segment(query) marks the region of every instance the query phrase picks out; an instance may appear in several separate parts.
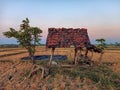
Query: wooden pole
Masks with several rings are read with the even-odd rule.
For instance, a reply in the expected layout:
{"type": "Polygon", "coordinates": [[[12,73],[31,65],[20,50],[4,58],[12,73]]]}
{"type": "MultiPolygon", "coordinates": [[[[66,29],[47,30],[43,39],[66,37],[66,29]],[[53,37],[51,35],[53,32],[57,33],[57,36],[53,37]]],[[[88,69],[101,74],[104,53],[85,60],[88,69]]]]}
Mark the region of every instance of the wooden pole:
{"type": "Polygon", "coordinates": [[[76,47],[75,50],[74,60],[74,64],[77,64],[79,59],[80,59],[80,57],[82,54],[82,48],[80,47],[76,47]]]}
{"type": "Polygon", "coordinates": [[[100,54],[99,61],[100,66],[101,65],[104,52],[102,51],[100,54]]]}
{"type": "Polygon", "coordinates": [[[74,52],[75,50],[74,59],[74,64],[76,64],[76,60],[77,52],[77,48],[75,48],[74,52]]]}
{"type": "Polygon", "coordinates": [[[55,48],[53,47],[51,51],[51,55],[49,65],[53,64],[52,63],[54,52],[55,48]]]}
{"type": "Polygon", "coordinates": [[[93,59],[93,52],[94,52],[92,48],[91,53],[90,61],[91,60],[93,59]]]}

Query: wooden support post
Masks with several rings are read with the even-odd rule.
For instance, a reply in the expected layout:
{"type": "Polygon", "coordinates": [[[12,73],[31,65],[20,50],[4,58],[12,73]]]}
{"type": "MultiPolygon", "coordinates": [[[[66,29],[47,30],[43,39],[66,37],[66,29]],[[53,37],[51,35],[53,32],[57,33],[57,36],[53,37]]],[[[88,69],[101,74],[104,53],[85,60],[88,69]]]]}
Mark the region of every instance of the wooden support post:
{"type": "Polygon", "coordinates": [[[75,50],[74,59],[74,64],[76,64],[76,60],[77,52],[77,48],[75,48],[74,52],[75,50]]]}
{"type": "Polygon", "coordinates": [[[51,51],[51,55],[49,65],[53,64],[52,63],[54,52],[55,50],[54,46],[51,51]]]}
{"type": "Polygon", "coordinates": [[[93,51],[94,53],[93,48],[91,51],[91,55],[90,60],[92,60],[93,56],[93,51]]]}
{"type": "Polygon", "coordinates": [[[75,51],[74,60],[74,64],[77,64],[80,56],[82,52],[81,50],[83,49],[80,47],[76,48],[75,47],[75,51]]]}
{"type": "Polygon", "coordinates": [[[85,56],[86,58],[88,54],[88,49],[86,47],[85,56]]]}
{"type": "Polygon", "coordinates": [[[104,52],[102,51],[100,54],[99,61],[100,66],[101,65],[104,52]]]}

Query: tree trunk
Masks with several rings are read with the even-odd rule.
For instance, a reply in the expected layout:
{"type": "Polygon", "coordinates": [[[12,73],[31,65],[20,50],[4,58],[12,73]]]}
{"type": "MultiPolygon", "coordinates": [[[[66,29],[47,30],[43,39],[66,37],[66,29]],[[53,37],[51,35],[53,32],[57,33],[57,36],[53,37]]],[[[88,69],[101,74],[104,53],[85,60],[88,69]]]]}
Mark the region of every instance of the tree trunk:
{"type": "Polygon", "coordinates": [[[35,64],[34,55],[35,54],[29,53],[29,56],[33,64],[35,64]]]}

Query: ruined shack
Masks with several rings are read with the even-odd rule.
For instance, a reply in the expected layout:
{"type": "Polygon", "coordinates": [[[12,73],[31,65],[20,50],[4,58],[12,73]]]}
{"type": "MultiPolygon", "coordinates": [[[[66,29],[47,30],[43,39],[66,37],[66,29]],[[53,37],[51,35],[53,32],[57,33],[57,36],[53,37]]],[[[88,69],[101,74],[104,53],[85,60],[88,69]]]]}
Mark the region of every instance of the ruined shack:
{"type": "Polygon", "coordinates": [[[80,28],[75,29],[71,28],[49,28],[48,30],[48,34],[46,44],[46,48],[51,48],[52,50],[51,49],[51,54],[50,63],[48,64],[52,64],[53,57],[55,49],[56,48],[69,48],[72,44],[75,48],[74,61],[75,65],[77,62],[77,57],[79,57],[79,53],[78,50],[79,50],[81,51],[83,47],[85,47],[86,42],[88,44],[90,44],[89,35],[88,37],[87,29],[83,28],[80,29],[80,28]]]}
{"type": "Polygon", "coordinates": [[[75,29],[71,28],[49,28],[48,30],[48,34],[46,43],[46,47],[49,48],[69,48],[72,44],[75,48],[80,47],[84,47],[85,42],[86,43],[90,44],[89,35],[88,37],[87,29],[83,28],[80,29],[80,28],[75,29]]]}

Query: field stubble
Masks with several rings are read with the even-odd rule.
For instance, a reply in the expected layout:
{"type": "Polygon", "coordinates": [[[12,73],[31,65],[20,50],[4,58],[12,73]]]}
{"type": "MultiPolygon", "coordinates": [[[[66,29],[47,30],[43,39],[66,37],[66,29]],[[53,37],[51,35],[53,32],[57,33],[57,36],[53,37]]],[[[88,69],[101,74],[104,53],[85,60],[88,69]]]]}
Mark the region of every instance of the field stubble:
{"type": "MultiPolygon", "coordinates": [[[[29,85],[31,85],[31,90],[37,89],[36,88],[41,79],[40,75],[36,76],[38,77],[34,76],[30,81],[27,79],[28,74],[33,66],[29,61],[22,63],[21,62],[21,58],[24,57],[28,56],[28,54],[26,50],[24,49],[12,49],[10,50],[6,48],[5,49],[0,49],[0,55],[5,55],[2,57],[0,57],[0,81],[1,87],[3,83],[5,86],[5,90],[8,90],[9,87],[9,90],[13,90],[14,88],[18,88],[20,90],[22,89],[25,90],[29,89],[29,85]],[[10,79],[11,75],[13,77],[14,75],[14,78],[10,79]],[[6,78],[9,77],[10,81],[7,79],[6,78]],[[23,52],[24,50],[24,53],[20,53],[18,52],[23,52]],[[3,52],[1,51],[3,50],[3,52]],[[4,78],[2,78],[3,76],[4,78]],[[17,53],[19,54],[16,54],[17,53]],[[14,66],[16,67],[13,67],[14,66]]],[[[118,73],[120,73],[120,50],[105,50],[105,51],[102,62],[107,64],[112,70],[118,73]]],[[[74,53],[74,49],[72,48],[62,48],[60,49],[56,49],[55,51],[55,55],[67,55],[68,59],[69,60],[73,60],[74,53]]],[[[35,55],[50,55],[50,49],[46,49],[43,47],[38,47],[36,52],[35,55]]],[[[63,90],[64,90],[65,86],[65,85],[67,81],[62,83],[61,84],[55,80],[53,80],[49,82],[57,83],[56,85],[60,84],[61,90],[63,87],[63,90]]],[[[96,53],[95,53],[93,57],[94,62],[95,61],[98,61],[98,59],[100,55],[96,53]]],[[[55,76],[57,79],[62,77],[63,78],[62,76],[57,75],[55,76]]],[[[82,88],[83,89],[88,87],[89,86],[85,84],[82,88]]],[[[71,81],[70,88],[74,87],[73,83],[71,81]]],[[[43,84],[45,85],[41,88],[44,88],[41,90],[47,90],[43,87],[48,84],[43,84]]],[[[94,89],[95,90],[96,86],[93,86],[93,84],[90,84],[94,89]]],[[[56,88],[58,87],[57,85],[56,88]]],[[[77,79],[76,81],[78,81],[77,79]]]]}
{"type": "MultiPolygon", "coordinates": [[[[10,48],[6,49],[8,48],[2,49],[4,48],[0,49],[0,51],[4,50],[2,51],[4,52],[0,52],[0,56],[4,55],[2,56],[4,57],[0,57],[0,60],[7,60],[18,61],[22,58],[28,56],[28,54],[26,50],[21,48],[17,48],[9,49],[10,48]],[[16,54],[17,53],[19,54],[16,54]]],[[[102,62],[109,63],[110,63],[111,66],[110,66],[114,71],[119,72],[120,72],[120,50],[105,50],[105,53],[104,53],[102,62]]],[[[68,59],[69,60],[73,60],[74,56],[74,48],[58,48],[56,49],[54,54],[57,55],[67,55],[68,59]]],[[[37,51],[36,51],[35,55],[51,55],[51,49],[47,49],[44,47],[37,47],[37,51]]],[[[98,61],[100,54],[96,53],[94,53],[93,58],[94,61],[98,61]]],[[[90,52],[89,55],[91,54],[90,52]]]]}

